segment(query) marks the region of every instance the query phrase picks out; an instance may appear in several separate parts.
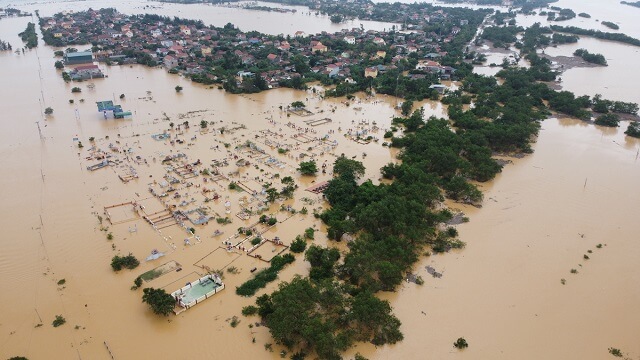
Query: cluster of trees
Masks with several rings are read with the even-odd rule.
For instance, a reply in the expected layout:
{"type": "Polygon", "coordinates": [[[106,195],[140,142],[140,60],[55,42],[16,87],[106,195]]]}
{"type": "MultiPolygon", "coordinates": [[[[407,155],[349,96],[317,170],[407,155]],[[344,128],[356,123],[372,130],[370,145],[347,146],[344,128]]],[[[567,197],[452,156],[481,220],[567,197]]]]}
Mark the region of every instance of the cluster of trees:
{"type": "Polygon", "coordinates": [[[628,126],[627,130],[625,132],[626,135],[637,138],[640,138],[640,122],[634,121],[636,122],[631,122],[628,126]]]}
{"type": "Polygon", "coordinates": [[[21,38],[24,43],[25,41],[25,46],[30,49],[37,46],[38,44],[38,38],[35,29],[35,24],[30,22],[27,24],[27,28],[22,32],[18,34],[21,38]]]}
{"type": "Polygon", "coordinates": [[[579,40],[579,37],[575,35],[567,35],[559,33],[553,33],[552,37],[552,41],[554,44],[558,44],[575,43],[579,40]]]}
{"type": "Polygon", "coordinates": [[[595,124],[602,126],[611,127],[617,127],[619,126],[620,118],[618,115],[610,113],[606,114],[604,114],[597,117],[595,121],[595,124]]]}
{"type": "Polygon", "coordinates": [[[611,29],[618,30],[619,28],[620,27],[616,24],[612,22],[606,21],[602,21],[601,24],[611,29]]]}
{"type": "Polygon", "coordinates": [[[111,266],[114,271],[118,271],[122,269],[122,268],[133,269],[140,265],[139,260],[137,260],[131,253],[125,256],[119,256],[117,255],[112,258],[111,266]]]}
{"type": "Polygon", "coordinates": [[[563,21],[575,18],[576,14],[573,10],[564,8],[555,7],[551,7],[551,9],[558,12],[557,17],[555,12],[548,12],[548,20],[550,21],[554,20],[555,21],[563,21]]]}
{"type": "Polygon", "coordinates": [[[252,296],[260,289],[265,287],[270,282],[274,281],[277,277],[278,272],[284,268],[287,265],[295,261],[295,257],[289,253],[281,256],[277,255],[271,261],[270,267],[262,270],[256,273],[253,278],[247,281],[236,288],[236,294],[243,296],[252,296]]]}
{"type": "Polygon", "coordinates": [[[609,65],[608,64],[603,54],[589,53],[586,49],[577,49],[573,54],[574,56],[578,56],[580,57],[587,62],[605,66],[609,65]]]}
{"type": "Polygon", "coordinates": [[[640,1],[630,2],[625,1],[621,1],[621,4],[623,4],[631,6],[640,8],[640,1]]]}
{"type": "Polygon", "coordinates": [[[640,40],[621,33],[612,33],[604,32],[597,30],[584,29],[573,26],[569,26],[565,27],[556,25],[552,25],[551,28],[554,31],[562,32],[571,34],[589,36],[594,37],[600,39],[620,42],[636,46],[640,46],[640,40]]]}
{"type": "Polygon", "coordinates": [[[605,99],[604,100],[600,94],[596,94],[593,98],[591,102],[593,111],[599,113],[606,113],[610,112],[637,115],[639,109],[638,104],[629,102],[615,101],[605,99]]]}
{"type": "Polygon", "coordinates": [[[143,291],[142,301],[148,304],[149,308],[156,314],[160,315],[167,316],[172,312],[176,304],[176,300],[168,293],[164,289],[146,288],[143,291]]]}
{"type": "Polygon", "coordinates": [[[12,50],[12,47],[10,43],[0,40],[0,51],[11,50],[12,50]]]}

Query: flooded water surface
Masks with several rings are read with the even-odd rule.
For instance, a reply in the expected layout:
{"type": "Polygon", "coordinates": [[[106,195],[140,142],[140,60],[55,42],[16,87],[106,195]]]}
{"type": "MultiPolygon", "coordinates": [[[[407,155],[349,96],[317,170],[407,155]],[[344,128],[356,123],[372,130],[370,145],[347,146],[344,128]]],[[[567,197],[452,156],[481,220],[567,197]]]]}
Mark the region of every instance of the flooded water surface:
{"type": "MultiPolygon", "coordinates": [[[[319,164],[331,164],[341,153],[364,162],[368,177],[378,183],[380,167],[395,159],[396,152],[382,145],[384,131],[390,127],[397,100],[387,97],[322,100],[311,91],[274,90],[254,95],[230,95],[221,90],[193,84],[179,76],[139,66],[103,67],[108,78],[66,85],[54,65],[53,49],[42,45],[24,54],[1,52],[0,151],[2,201],[0,268],[0,306],[0,359],[20,355],[33,359],[111,359],[110,350],[115,359],[278,359],[280,348],[268,353],[263,345],[272,341],[266,328],[239,313],[255,299],[236,296],[234,289],[267,263],[242,253],[226,252],[221,242],[236,235],[238,227],[252,225],[258,218],[243,220],[237,215],[259,206],[250,193],[228,190],[232,181],[258,193],[267,182],[280,186],[280,178],[291,175],[299,187],[294,198],[283,203],[299,211],[295,215],[273,206],[266,212],[277,217],[279,224],[263,233],[264,238],[280,238],[286,246],[308,227],[315,227],[317,244],[328,244],[322,225],[311,213],[325,206],[320,195],[303,190],[331,178],[330,170],[313,178],[300,176],[296,169],[301,159],[315,158],[319,164]],[[208,270],[222,270],[226,288],[203,303],[176,316],[157,317],[141,301],[141,290],[130,290],[137,275],[157,269],[171,270],[142,284],[172,292],[201,277],[208,270]],[[223,226],[214,220],[195,227],[195,237],[176,225],[157,230],[131,210],[130,201],[143,206],[146,214],[157,220],[166,207],[187,211],[199,205],[216,218],[229,217],[234,222],[223,226]],[[224,178],[198,176],[175,185],[167,197],[155,198],[149,190],[168,192],[166,173],[178,177],[176,168],[200,161],[210,169],[217,167],[224,178]],[[105,119],[94,103],[110,99],[133,113],[132,120],[105,119]],[[131,254],[142,260],[139,268],[114,273],[109,265],[113,256],[131,254]],[[313,116],[286,115],[286,105],[303,100],[313,116]],[[99,163],[99,149],[110,155],[115,164],[95,171],[86,168],[99,163]],[[155,249],[166,254],[155,261],[143,261],[155,249]],[[68,323],[54,329],[51,322],[60,314],[68,323]],[[163,158],[187,154],[186,158],[163,164],[163,158]],[[114,225],[107,221],[104,207],[109,207],[114,225]],[[357,140],[357,133],[372,137],[370,142],[357,140]],[[53,107],[53,116],[42,116],[45,107],[53,107]],[[240,316],[237,328],[230,325],[232,316],[240,316]],[[166,134],[171,138],[156,140],[151,135],[166,134]],[[72,86],[80,86],[82,93],[71,94],[72,86]]],[[[609,347],[620,348],[632,358],[639,358],[640,290],[638,203],[640,199],[640,143],[622,134],[626,127],[607,129],[569,119],[545,120],[531,156],[513,160],[494,181],[481,185],[486,197],[481,210],[453,203],[447,205],[464,211],[471,222],[457,226],[467,248],[453,253],[424,257],[413,270],[427,281],[422,287],[407,282],[395,293],[384,293],[403,324],[404,342],[379,348],[362,343],[345,355],[360,353],[371,359],[423,358],[514,359],[607,359],[609,347]],[[471,346],[462,352],[455,349],[451,343],[464,336],[471,346]],[[439,279],[428,274],[427,266],[443,274],[439,279]]],[[[81,7],[114,6],[125,13],[151,12],[198,18],[219,26],[229,22],[269,33],[334,30],[328,19],[296,13],[281,21],[272,13],[261,14],[266,20],[242,25],[244,10],[199,5],[190,7],[155,3],[86,1],[81,7]]],[[[569,90],[636,102],[637,92],[614,81],[637,56],[634,48],[612,44],[606,52],[611,66],[605,69],[573,69],[562,75],[569,90]]],[[[0,19],[0,37],[16,46],[29,18],[0,19]]],[[[25,9],[40,8],[43,15],[79,6],[77,2],[24,4],[25,9]]],[[[301,258],[278,274],[281,281],[308,272],[308,265],[301,258]]],[[[447,110],[440,103],[424,102],[426,115],[444,116],[447,110]]],[[[258,249],[262,258],[276,255],[281,248],[269,242],[258,249]]],[[[584,39],[584,44],[597,50],[602,42],[584,39]]],[[[257,295],[274,290],[278,284],[272,283],[257,295]]],[[[547,51],[573,51],[569,46],[547,51]]]]}

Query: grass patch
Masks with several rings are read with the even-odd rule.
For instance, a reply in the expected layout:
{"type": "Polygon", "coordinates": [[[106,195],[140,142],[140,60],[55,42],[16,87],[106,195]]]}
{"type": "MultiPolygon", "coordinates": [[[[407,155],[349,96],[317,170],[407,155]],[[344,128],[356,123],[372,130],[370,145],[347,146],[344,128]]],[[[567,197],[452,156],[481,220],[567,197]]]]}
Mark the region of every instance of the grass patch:
{"type": "Polygon", "coordinates": [[[280,256],[275,256],[271,261],[271,267],[262,270],[255,274],[254,278],[247,281],[238,287],[236,287],[236,294],[243,296],[252,296],[260,289],[265,287],[270,282],[274,281],[277,277],[278,272],[283,269],[286,265],[295,261],[295,257],[291,254],[287,254],[280,256]]]}

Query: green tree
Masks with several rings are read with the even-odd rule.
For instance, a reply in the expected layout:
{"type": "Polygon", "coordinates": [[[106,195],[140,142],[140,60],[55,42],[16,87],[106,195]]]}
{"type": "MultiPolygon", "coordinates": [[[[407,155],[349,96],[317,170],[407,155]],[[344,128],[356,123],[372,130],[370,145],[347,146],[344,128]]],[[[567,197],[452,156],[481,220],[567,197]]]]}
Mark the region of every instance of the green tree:
{"type": "Polygon", "coordinates": [[[402,104],[401,108],[401,112],[403,116],[409,116],[413,107],[413,101],[411,100],[405,100],[402,104]]]}
{"type": "Polygon", "coordinates": [[[315,175],[318,171],[316,162],[313,160],[309,161],[305,161],[300,163],[298,168],[297,170],[303,175],[315,175]]]}
{"type": "Polygon", "coordinates": [[[301,101],[294,101],[296,102],[292,102],[290,106],[292,107],[290,108],[299,109],[304,108],[307,106],[301,101]]]}
{"type": "Polygon", "coordinates": [[[640,138],[640,122],[630,122],[627,129],[625,132],[626,135],[637,138],[640,138]]]}
{"type": "Polygon", "coordinates": [[[595,124],[602,126],[611,127],[617,127],[619,126],[620,118],[618,115],[609,113],[610,114],[604,114],[597,117],[595,121],[595,124]]]}
{"type": "Polygon", "coordinates": [[[178,93],[180,93],[183,89],[184,88],[178,85],[175,87],[175,91],[178,93]]]}
{"type": "Polygon", "coordinates": [[[344,176],[350,178],[357,179],[361,177],[365,174],[365,168],[363,164],[357,160],[349,159],[344,156],[339,156],[334,163],[333,170],[334,176],[344,176]]]}
{"type": "Polygon", "coordinates": [[[44,112],[47,115],[53,114],[53,109],[51,107],[47,107],[44,112]]]}
{"type": "Polygon", "coordinates": [[[54,65],[56,69],[63,69],[64,67],[64,65],[62,61],[56,61],[54,65]]]}
{"type": "Polygon", "coordinates": [[[148,304],[150,308],[154,313],[159,315],[168,316],[173,310],[177,301],[169,294],[163,289],[145,288],[143,291],[142,301],[148,304]]]}

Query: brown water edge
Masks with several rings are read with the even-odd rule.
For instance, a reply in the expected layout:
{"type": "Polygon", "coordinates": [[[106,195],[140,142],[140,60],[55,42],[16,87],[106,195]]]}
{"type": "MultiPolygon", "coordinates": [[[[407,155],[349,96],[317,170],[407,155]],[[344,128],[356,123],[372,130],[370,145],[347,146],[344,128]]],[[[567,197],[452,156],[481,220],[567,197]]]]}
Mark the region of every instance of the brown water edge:
{"type": "Polygon", "coordinates": [[[533,154],[506,167],[501,175],[485,187],[485,201],[482,209],[460,206],[470,217],[469,223],[458,226],[461,239],[467,242],[467,248],[445,255],[434,255],[421,260],[414,270],[427,281],[424,286],[407,283],[396,293],[387,293],[382,296],[390,301],[403,324],[405,339],[401,344],[376,349],[368,345],[360,345],[348,353],[360,352],[371,359],[409,358],[530,359],[602,359],[611,356],[606,352],[609,347],[620,348],[633,359],[640,357],[640,344],[637,337],[640,326],[640,314],[634,310],[640,300],[640,269],[637,265],[640,249],[636,240],[639,231],[637,206],[640,195],[637,183],[640,178],[640,159],[636,159],[640,141],[622,135],[623,129],[606,129],[567,119],[545,121],[533,154]],[[469,348],[460,352],[451,345],[461,335],[469,342],[469,348]],[[443,273],[442,278],[433,278],[424,269],[428,265],[443,273]],[[577,274],[570,273],[570,269],[577,269],[577,274]]]}

